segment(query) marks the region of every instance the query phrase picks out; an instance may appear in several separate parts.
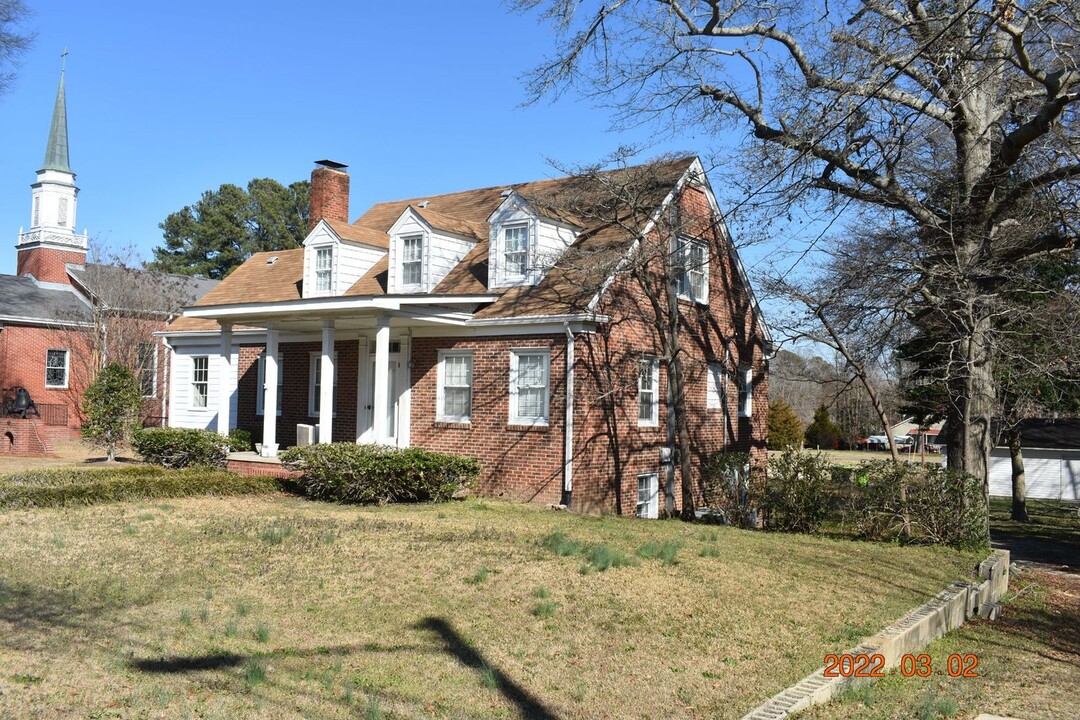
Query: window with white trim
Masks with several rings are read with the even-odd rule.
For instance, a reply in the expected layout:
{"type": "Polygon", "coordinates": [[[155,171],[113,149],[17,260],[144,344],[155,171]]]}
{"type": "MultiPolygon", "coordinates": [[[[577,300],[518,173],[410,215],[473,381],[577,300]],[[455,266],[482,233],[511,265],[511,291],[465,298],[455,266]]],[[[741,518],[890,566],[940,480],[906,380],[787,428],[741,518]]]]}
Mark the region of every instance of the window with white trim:
{"type": "Polygon", "coordinates": [[[137,348],[137,360],[138,376],[142,397],[147,398],[155,398],[157,393],[158,348],[156,343],[150,342],[139,342],[137,348]]]}
{"type": "MultiPolygon", "coordinates": [[[[309,417],[320,417],[319,406],[321,394],[321,352],[310,352],[309,391],[309,417]]],[[[333,355],[334,374],[333,381],[333,407],[332,416],[336,417],[337,413],[338,377],[337,369],[338,361],[336,351],[333,355]]],[[[279,368],[279,378],[282,376],[279,368]]]]}
{"type": "Polygon", "coordinates": [[[68,387],[69,364],[69,351],[65,349],[47,349],[45,377],[45,386],[49,388],[64,388],[68,387]]]}
{"type": "Polygon", "coordinates": [[[511,350],[510,379],[510,424],[521,425],[548,425],[549,400],[550,350],[511,350]]]}
{"type": "Polygon", "coordinates": [[[740,417],[751,417],[753,406],[753,369],[748,367],[739,368],[739,413],[740,417]]]}
{"type": "Polygon", "coordinates": [[[647,356],[641,358],[639,362],[638,385],[638,426],[651,427],[659,426],[659,360],[655,357],[647,356]]]}
{"type": "Polygon", "coordinates": [[[471,421],[473,351],[439,350],[437,406],[436,418],[438,421],[467,423],[471,421]]]}
{"type": "Polygon", "coordinates": [[[402,237],[402,286],[408,288],[418,288],[422,287],[423,268],[422,264],[423,258],[423,234],[402,237]]]}
{"type": "Polygon", "coordinates": [[[708,298],[709,257],[707,244],[699,240],[679,235],[676,240],[677,279],[678,295],[682,298],[701,303],[707,302],[708,298]]]}
{"type": "Polygon", "coordinates": [[[720,363],[709,363],[707,369],[707,401],[706,405],[707,409],[723,409],[725,405],[724,399],[726,387],[726,383],[723,365],[720,363]]]}
{"type": "Polygon", "coordinates": [[[330,292],[332,287],[332,278],[333,248],[329,247],[316,248],[315,259],[315,288],[317,292],[330,292]]]}
{"type": "Polygon", "coordinates": [[[202,409],[207,408],[208,400],[209,372],[209,356],[192,356],[192,366],[191,387],[192,407],[202,409]]]}
{"type": "Polygon", "coordinates": [[[658,517],[658,473],[646,473],[637,475],[638,487],[636,515],[641,518],[654,519],[658,517]]]}
{"type": "Polygon", "coordinates": [[[527,223],[518,225],[511,225],[503,228],[503,275],[510,277],[522,277],[528,272],[529,232],[529,227],[527,223]]]}
{"type": "MultiPolygon", "coordinates": [[[[264,350],[259,356],[257,363],[257,381],[256,408],[256,415],[264,415],[264,397],[266,362],[266,354],[264,350]]],[[[276,415],[282,415],[283,391],[283,382],[284,378],[282,358],[278,355],[277,360],[276,415]]]]}

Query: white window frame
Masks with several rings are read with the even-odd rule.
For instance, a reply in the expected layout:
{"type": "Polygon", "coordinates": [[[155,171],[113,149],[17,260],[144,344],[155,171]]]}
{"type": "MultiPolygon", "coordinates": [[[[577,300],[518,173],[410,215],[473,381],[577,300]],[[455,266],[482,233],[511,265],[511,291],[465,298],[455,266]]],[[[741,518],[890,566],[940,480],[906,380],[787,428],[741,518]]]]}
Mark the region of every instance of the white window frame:
{"type": "Polygon", "coordinates": [[[638,427],[659,427],[659,359],[654,356],[642,356],[639,361],[638,368],[638,427]],[[642,418],[642,403],[647,396],[651,396],[651,411],[648,417],[642,418]],[[647,376],[651,384],[651,388],[645,388],[643,382],[647,376]],[[646,364],[648,368],[646,373],[646,364]]]}
{"type": "Polygon", "coordinates": [[[153,399],[157,398],[158,386],[157,378],[158,374],[158,345],[154,342],[141,341],[137,345],[137,354],[138,376],[140,391],[143,398],[148,398],[153,399]],[[140,351],[145,347],[151,348],[151,362],[149,366],[144,365],[144,359],[140,351]],[[144,375],[148,370],[151,374],[150,379],[150,383],[151,393],[145,394],[146,383],[144,381],[144,375]]]}
{"type": "Polygon", "coordinates": [[[501,252],[500,259],[502,267],[502,274],[506,280],[522,280],[528,277],[530,272],[530,253],[532,241],[531,222],[519,222],[507,223],[501,227],[501,252]],[[525,254],[521,272],[510,272],[507,257],[510,253],[508,249],[508,236],[510,231],[524,230],[525,240],[524,249],[513,252],[516,254],[525,254]]]}
{"type": "MultiPolygon", "coordinates": [[[[265,349],[259,356],[257,360],[257,375],[256,416],[264,416],[265,365],[266,354],[265,349]]],[[[279,352],[277,359],[277,389],[276,416],[282,415],[283,395],[284,378],[282,358],[279,352]]]]}
{"type": "Polygon", "coordinates": [[[657,519],[659,515],[659,472],[650,472],[637,474],[637,496],[636,513],[637,517],[647,519],[657,519]],[[641,501],[641,484],[644,479],[648,483],[651,488],[651,497],[644,502],[641,501]]]}
{"type": "Polygon", "coordinates": [[[325,293],[329,294],[333,292],[334,247],[330,245],[315,248],[314,259],[313,276],[316,293],[325,293]],[[320,268],[320,258],[325,255],[328,259],[327,268],[320,268]],[[324,288],[320,283],[321,273],[325,273],[326,284],[324,288]]]}
{"type": "Polygon", "coordinates": [[[190,404],[193,409],[201,411],[209,411],[209,396],[210,364],[208,355],[195,355],[190,357],[192,362],[191,369],[191,400],[190,404]],[[205,366],[203,369],[205,380],[197,380],[200,371],[198,365],[200,360],[205,362],[205,366]],[[199,405],[196,398],[200,397],[199,389],[199,385],[204,386],[203,392],[201,394],[203,398],[203,404],[199,405]]]}
{"type": "Polygon", "coordinates": [[[709,289],[709,278],[710,256],[708,244],[701,240],[687,236],[679,235],[675,240],[676,267],[678,272],[677,281],[677,292],[679,299],[704,304],[708,303],[709,289]],[[700,268],[688,268],[689,254],[689,248],[700,248],[703,255],[704,260],[700,268]],[[702,286],[700,294],[694,292],[692,274],[700,273],[702,286]]]}
{"type": "Polygon", "coordinates": [[[710,362],[707,366],[707,397],[706,408],[710,410],[725,409],[726,405],[725,401],[727,384],[723,364],[718,362],[710,362]]]}
{"type": "Polygon", "coordinates": [[[45,387],[51,389],[65,389],[69,387],[70,373],[70,351],[66,349],[56,348],[50,348],[46,350],[45,377],[45,387]],[[63,379],[62,383],[49,383],[49,371],[63,369],[63,379]],[[63,353],[63,366],[50,365],[50,353],[63,353]]]}
{"type": "Polygon", "coordinates": [[[747,418],[752,417],[753,407],[753,371],[752,367],[741,367],[739,370],[739,377],[740,381],[739,390],[739,416],[747,418]]]}
{"type": "Polygon", "coordinates": [[[509,424],[527,426],[545,426],[549,425],[551,376],[550,369],[551,353],[549,349],[527,348],[511,349],[510,355],[509,398],[509,424]],[[522,357],[538,356],[543,358],[543,365],[545,377],[544,394],[542,405],[543,412],[541,417],[523,417],[518,414],[519,380],[519,362],[522,357]]]}
{"type": "MultiPolygon", "coordinates": [[[[321,351],[311,351],[309,355],[309,406],[308,411],[309,417],[319,417],[319,395],[322,387],[315,384],[316,375],[321,373],[321,351]]],[[[333,404],[334,410],[331,417],[337,417],[338,375],[338,354],[335,350],[333,354],[334,375],[333,382],[334,389],[333,394],[333,404]]],[[[279,367],[279,377],[283,376],[279,367]]]]}
{"type": "Polygon", "coordinates": [[[471,423],[471,413],[473,405],[473,350],[439,350],[438,355],[436,420],[440,422],[461,423],[466,424],[471,423]],[[446,413],[445,402],[446,377],[445,370],[445,363],[448,358],[463,358],[468,360],[468,386],[452,386],[458,388],[467,387],[469,392],[468,414],[462,415],[452,415],[446,413]]]}
{"type": "Polygon", "coordinates": [[[424,267],[425,243],[425,235],[421,233],[405,235],[400,238],[401,256],[401,282],[403,290],[417,291],[422,289],[424,285],[424,267]],[[406,251],[409,241],[418,241],[419,245],[419,252],[416,258],[412,260],[407,259],[406,251]],[[417,282],[408,282],[406,279],[406,265],[416,264],[418,267],[418,278],[417,282]]]}

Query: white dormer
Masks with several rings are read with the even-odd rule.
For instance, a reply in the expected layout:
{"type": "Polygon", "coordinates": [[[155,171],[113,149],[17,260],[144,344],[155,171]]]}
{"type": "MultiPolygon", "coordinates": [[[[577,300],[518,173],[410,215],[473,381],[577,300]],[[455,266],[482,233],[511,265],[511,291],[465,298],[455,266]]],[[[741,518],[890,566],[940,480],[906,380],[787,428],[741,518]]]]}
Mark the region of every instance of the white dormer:
{"type": "Polygon", "coordinates": [[[388,287],[388,294],[407,294],[428,293],[454,268],[477,243],[477,237],[459,234],[466,231],[462,221],[444,217],[440,214],[408,206],[388,232],[390,237],[388,287]]]}
{"type": "Polygon", "coordinates": [[[342,236],[350,232],[351,226],[340,224],[336,230],[331,221],[320,220],[304,240],[304,260],[303,297],[310,298],[338,296],[343,294],[386,254],[386,250],[375,245],[373,240],[369,243],[342,236]]]}
{"type": "Polygon", "coordinates": [[[508,191],[503,202],[489,218],[489,287],[494,289],[536,284],[551,268],[559,257],[574,241],[580,229],[565,223],[541,216],[530,206],[528,202],[514,191],[508,191]]]}

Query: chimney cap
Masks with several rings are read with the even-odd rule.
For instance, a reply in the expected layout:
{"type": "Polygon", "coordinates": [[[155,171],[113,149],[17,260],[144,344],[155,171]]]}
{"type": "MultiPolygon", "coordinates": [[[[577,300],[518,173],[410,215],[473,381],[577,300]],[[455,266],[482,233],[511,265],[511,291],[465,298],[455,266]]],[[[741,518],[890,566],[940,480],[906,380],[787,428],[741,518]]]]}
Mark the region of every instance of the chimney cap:
{"type": "Polygon", "coordinates": [[[327,159],[314,161],[316,165],[332,169],[338,170],[342,170],[348,167],[348,165],[342,163],[327,159]]]}

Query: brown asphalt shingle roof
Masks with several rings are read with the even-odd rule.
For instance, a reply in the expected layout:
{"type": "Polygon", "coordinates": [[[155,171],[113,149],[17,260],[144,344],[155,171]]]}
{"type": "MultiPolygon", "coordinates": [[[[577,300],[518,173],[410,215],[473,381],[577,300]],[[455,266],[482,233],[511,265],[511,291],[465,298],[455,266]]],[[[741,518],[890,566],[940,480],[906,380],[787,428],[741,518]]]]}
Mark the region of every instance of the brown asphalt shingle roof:
{"type": "MultiPolygon", "coordinates": [[[[329,224],[343,239],[381,248],[390,247],[387,232],[409,206],[434,228],[477,239],[476,245],[432,291],[432,295],[501,294],[502,298],[477,312],[475,317],[508,317],[520,315],[564,314],[584,311],[596,291],[594,279],[584,278],[583,271],[555,266],[534,286],[493,291],[488,289],[488,217],[503,203],[505,191],[514,190],[542,215],[583,229],[573,247],[575,251],[598,254],[626,252],[634,236],[631,228],[639,229],[695,160],[689,157],[663,162],[641,175],[640,187],[633,188],[637,195],[622,204],[636,206],[639,216],[613,218],[601,223],[602,205],[612,197],[595,182],[569,177],[377,203],[350,225],[334,221],[329,224]]],[[[226,304],[298,300],[302,298],[303,248],[273,253],[257,253],[195,304],[199,306],[226,304]],[[265,261],[274,254],[280,258],[271,266],[265,261]]],[[[387,286],[388,260],[385,256],[344,294],[348,296],[385,295],[387,286]]],[[[615,180],[633,178],[634,167],[603,173],[602,178],[615,180]]]]}

